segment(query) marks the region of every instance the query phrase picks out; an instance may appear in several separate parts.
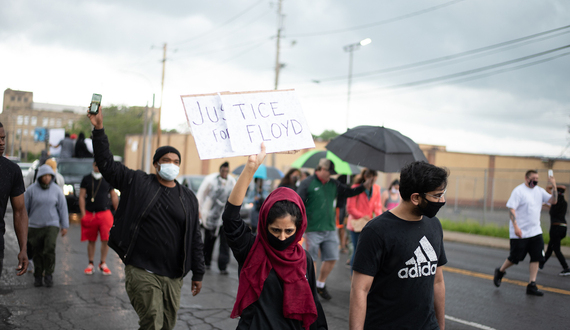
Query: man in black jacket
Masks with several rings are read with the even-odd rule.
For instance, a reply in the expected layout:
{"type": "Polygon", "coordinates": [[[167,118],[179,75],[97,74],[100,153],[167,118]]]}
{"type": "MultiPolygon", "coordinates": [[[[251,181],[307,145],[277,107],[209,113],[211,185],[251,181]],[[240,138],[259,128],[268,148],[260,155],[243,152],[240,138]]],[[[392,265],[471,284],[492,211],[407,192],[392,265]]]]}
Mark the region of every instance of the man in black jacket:
{"type": "Polygon", "coordinates": [[[200,291],[205,270],[203,244],[199,227],[198,204],[195,195],[188,189],[178,184],[175,179],[178,174],[180,163],[180,153],[175,148],[168,146],[158,147],[152,161],[158,175],[129,169],[120,163],[114,161],[109,148],[109,142],[103,128],[103,117],[100,109],[98,115],[87,114],[94,126],[93,135],[94,156],[98,167],[104,178],[114,187],[122,192],[108,244],[119,256],[125,264],[126,290],[132,305],[139,316],[140,329],[174,329],[180,302],[180,294],[184,276],[192,269],[192,293],[195,297],[200,291]]]}

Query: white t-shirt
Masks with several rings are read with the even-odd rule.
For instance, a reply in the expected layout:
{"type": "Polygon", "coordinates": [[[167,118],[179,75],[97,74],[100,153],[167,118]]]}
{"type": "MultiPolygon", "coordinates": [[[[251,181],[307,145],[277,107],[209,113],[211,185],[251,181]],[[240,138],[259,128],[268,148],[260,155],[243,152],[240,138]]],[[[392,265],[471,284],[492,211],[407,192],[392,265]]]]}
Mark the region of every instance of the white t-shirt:
{"type": "MultiPolygon", "coordinates": [[[[516,221],[522,232],[522,238],[530,238],[543,233],[540,224],[540,215],[543,203],[545,203],[552,197],[544,189],[538,186],[531,188],[522,183],[513,190],[509,199],[506,205],[509,209],[514,209],[516,213],[516,221]]],[[[518,239],[514,232],[512,221],[509,221],[509,230],[511,239],[518,239]]]]}

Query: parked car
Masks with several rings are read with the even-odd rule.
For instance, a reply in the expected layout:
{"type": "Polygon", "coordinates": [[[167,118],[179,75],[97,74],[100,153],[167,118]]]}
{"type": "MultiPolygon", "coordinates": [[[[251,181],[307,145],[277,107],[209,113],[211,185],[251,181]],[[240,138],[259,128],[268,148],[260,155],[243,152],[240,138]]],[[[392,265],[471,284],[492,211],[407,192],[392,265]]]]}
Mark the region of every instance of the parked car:
{"type": "Polygon", "coordinates": [[[199,188],[205,177],[205,175],[181,175],[183,176],[179,176],[176,180],[181,184],[187,187],[188,188],[196,194],[197,194],[199,188]]]}
{"type": "Polygon", "coordinates": [[[21,168],[23,177],[25,177],[27,174],[29,169],[31,168],[33,163],[25,162],[20,162],[18,163],[17,163],[20,167],[21,168]]]}
{"type": "Polygon", "coordinates": [[[57,160],[57,168],[59,173],[64,177],[65,183],[63,192],[66,198],[69,213],[78,213],[80,212],[78,203],[80,187],[81,182],[84,176],[90,174],[93,169],[93,158],[65,158],[57,160]]]}

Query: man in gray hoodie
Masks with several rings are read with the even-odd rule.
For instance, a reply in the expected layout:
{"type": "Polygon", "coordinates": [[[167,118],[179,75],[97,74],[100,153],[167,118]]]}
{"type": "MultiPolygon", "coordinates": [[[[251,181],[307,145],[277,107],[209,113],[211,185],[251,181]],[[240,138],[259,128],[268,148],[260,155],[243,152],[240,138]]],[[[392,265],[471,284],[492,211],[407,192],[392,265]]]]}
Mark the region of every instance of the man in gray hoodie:
{"type": "Polygon", "coordinates": [[[34,261],[34,275],[35,279],[34,286],[38,287],[44,284],[47,288],[53,286],[53,279],[52,275],[55,267],[55,251],[57,235],[61,227],[61,235],[65,237],[69,224],[69,220],[66,201],[62,191],[53,181],[55,174],[52,168],[45,164],[39,167],[37,181],[29,187],[24,194],[26,208],[29,220],[28,239],[33,249],[34,261]]]}

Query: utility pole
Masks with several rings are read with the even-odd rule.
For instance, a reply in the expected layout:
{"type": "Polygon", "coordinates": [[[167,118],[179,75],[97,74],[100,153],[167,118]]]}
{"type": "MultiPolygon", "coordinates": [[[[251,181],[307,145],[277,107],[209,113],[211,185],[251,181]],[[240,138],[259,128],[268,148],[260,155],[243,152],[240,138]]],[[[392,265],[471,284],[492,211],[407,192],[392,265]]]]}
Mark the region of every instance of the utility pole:
{"type": "MultiPolygon", "coordinates": [[[[282,1],[283,0],[279,0],[278,11],[278,25],[277,34],[276,51],[275,74],[275,80],[274,89],[278,91],[279,76],[281,65],[279,58],[280,58],[280,44],[281,34],[283,27],[282,1]]],[[[276,159],[275,152],[271,156],[271,165],[275,168],[276,159]]]]}
{"type": "Polygon", "coordinates": [[[162,72],[161,89],[161,96],[160,105],[158,111],[158,118],[157,139],[157,147],[160,147],[161,133],[161,111],[163,99],[164,80],[165,74],[165,69],[166,57],[167,45],[168,44],[164,43],[163,48],[162,72]]]}
{"type": "Polygon", "coordinates": [[[278,11],[278,28],[277,32],[276,53],[275,75],[275,80],[274,89],[277,90],[278,88],[279,76],[281,65],[280,60],[279,62],[280,54],[280,45],[281,33],[283,26],[282,4],[282,0],[279,0],[278,11]]]}

